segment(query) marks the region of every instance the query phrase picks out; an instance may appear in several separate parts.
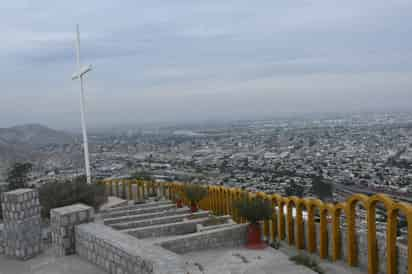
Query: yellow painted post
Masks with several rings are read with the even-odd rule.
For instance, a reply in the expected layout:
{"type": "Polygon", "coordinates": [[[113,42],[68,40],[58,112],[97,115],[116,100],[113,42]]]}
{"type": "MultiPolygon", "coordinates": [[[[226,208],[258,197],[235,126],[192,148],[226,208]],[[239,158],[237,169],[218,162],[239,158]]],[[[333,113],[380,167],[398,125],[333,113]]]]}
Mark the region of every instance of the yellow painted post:
{"type": "Polygon", "coordinates": [[[229,213],[232,217],[233,220],[235,220],[234,203],[235,200],[234,199],[235,190],[232,188],[230,188],[230,193],[229,191],[230,196],[229,203],[229,213]]]}
{"type": "Polygon", "coordinates": [[[232,217],[235,222],[238,223],[238,216],[237,211],[235,207],[235,203],[237,202],[237,193],[238,189],[234,188],[233,188],[231,192],[232,197],[231,201],[232,199],[231,207],[232,213],[232,217]]]}
{"type": "Polygon", "coordinates": [[[138,189],[139,195],[139,199],[140,201],[144,201],[145,198],[144,193],[144,183],[143,181],[139,181],[139,185],[138,189]]]}
{"type": "Polygon", "coordinates": [[[320,258],[323,259],[327,258],[328,254],[328,240],[329,234],[328,236],[328,231],[327,226],[328,228],[327,215],[327,209],[320,209],[320,246],[319,250],[320,258]]]}
{"type": "Polygon", "coordinates": [[[225,215],[225,191],[223,187],[220,188],[221,205],[221,215],[225,215]]]}
{"type": "Polygon", "coordinates": [[[284,198],[280,198],[278,203],[278,207],[279,221],[278,220],[279,228],[278,230],[279,234],[279,238],[280,240],[284,240],[285,238],[285,218],[284,209],[285,203],[284,198]]]}
{"type": "Polygon", "coordinates": [[[221,191],[222,205],[222,210],[221,208],[222,215],[226,215],[226,189],[223,187],[221,187],[221,191]]]}
{"type": "MultiPolygon", "coordinates": [[[[394,257],[393,250],[393,242],[388,242],[395,238],[395,244],[396,242],[396,229],[394,229],[394,222],[396,227],[396,218],[393,218],[392,212],[394,207],[394,203],[392,199],[385,195],[381,194],[376,194],[369,198],[367,204],[367,214],[368,236],[368,274],[374,274],[378,273],[377,241],[376,236],[376,204],[379,202],[383,203],[387,211],[387,233],[386,237],[387,243],[387,269],[389,274],[394,266],[394,262],[390,259],[394,257]]],[[[396,249],[396,243],[394,248],[396,249]]]]}
{"type": "Polygon", "coordinates": [[[225,188],[225,215],[230,215],[230,193],[229,188],[225,188]]]}
{"type": "MultiPolygon", "coordinates": [[[[263,227],[263,233],[265,237],[266,241],[270,242],[269,241],[270,235],[270,231],[269,220],[267,219],[268,220],[264,220],[263,227]]],[[[264,193],[260,193],[260,196],[263,201],[271,203],[270,202],[269,196],[268,196],[264,193]]]]}
{"type": "Polygon", "coordinates": [[[407,218],[408,226],[408,274],[412,274],[412,206],[408,204],[400,203],[400,207],[401,205],[405,210],[405,214],[407,218]]]}
{"type": "Polygon", "coordinates": [[[105,187],[106,195],[109,196],[111,195],[111,183],[110,181],[106,181],[105,183],[105,187]]]}
{"type": "Polygon", "coordinates": [[[217,209],[218,215],[222,215],[222,194],[221,189],[219,186],[217,189],[217,195],[218,201],[217,205],[218,207],[217,209]]]}
{"type": "Polygon", "coordinates": [[[346,208],[346,204],[342,203],[335,205],[332,206],[332,223],[333,237],[332,248],[333,252],[332,259],[334,261],[341,259],[341,247],[342,249],[341,240],[341,235],[340,222],[341,212],[345,210],[346,208]]]}
{"type": "Polygon", "coordinates": [[[299,249],[303,249],[304,247],[304,240],[303,221],[303,202],[299,200],[301,199],[296,199],[296,227],[297,231],[296,236],[296,247],[299,249]]]}
{"type": "Polygon", "coordinates": [[[277,203],[276,196],[272,195],[271,197],[270,195],[271,201],[273,212],[272,218],[270,223],[271,223],[270,231],[271,235],[271,237],[270,238],[273,243],[276,239],[277,235],[277,214],[275,208],[277,203]]]}
{"type": "Polygon", "coordinates": [[[113,196],[119,197],[119,180],[115,180],[114,183],[115,183],[116,191],[113,196]]]}
{"type": "Polygon", "coordinates": [[[134,183],[133,181],[129,180],[128,181],[128,197],[127,195],[128,200],[133,200],[132,195],[133,197],[132,190],[132,183],[134,183]]]}
{"type": "Polygon", "coordinates": [[[308,248],[307,246],[308,251],[312,253],[316,252],[316,238],[315,218],[314,214],[315,208],[311,203],[312,202],[308,201],[307,206],[308,218],[307,222],[308,234],[308,248]]]}
{"type": "Polygon", "coordinates": [[[219,215],[218,208],[218,201],[219,203],[218,198],[219,200],[218,193],[218,189],[215,185],[214,190],[214,213],[217,215],[219,215]]]}
{"type": "Polygon", "coordinates": [[[367,221],[368,231],[367,236],[368,242],[367,247],[368,245],[368,273],[371,274],[376,274],[377,272],[377,258],[376,254],[377,250],[376,227],[375,221],[376,223],[376,217],[375,219],[376,213],[375,206],[370,204],[369,205],[367,209],[367,221]]]}
{"type": "Polygon", "coordinates": [[[348,244],[348,264],[351,266],[357,266],[358,262],[357,242],[356,239],[356,220],[355,207],[357,202],[362,201],[365,209],[368,210],[369,207],[368,196],[360,194],[356,194],[348,199],[347,204],[348,234],[348,238],[347,236],[348,241],[347,246],[348,244]]]}
{"type": "Polygon", "coordinates": [[[216,191],[217,189],[217,215],[222,215],[222,203],[221,192],[221,188],[219,187],[217,187],[216,191]]]}
{"type": "Polygon", "coordinates": [[[288,233],[287,234],[288,244],[291,245],[294,243],[294,228],[293,213],[292,204],[294,204],[292,200],[289,199],[291,198],[286,198],[288,199],[286,204],[287,208],[287,229],[288,233]]]}
{"type": "MultiPolygon", "coordinates": [[[[387,217],[387,233],[386,237],[387,251],[387,274],[396,274],[397,272],[397,249],[396,245],[397,225],[398,221],[397,220],[398,211],[392,208],[392,210],[388,212],[387,217]]],[[[409,230],[408,233],[410,232],[409,230]]]]}

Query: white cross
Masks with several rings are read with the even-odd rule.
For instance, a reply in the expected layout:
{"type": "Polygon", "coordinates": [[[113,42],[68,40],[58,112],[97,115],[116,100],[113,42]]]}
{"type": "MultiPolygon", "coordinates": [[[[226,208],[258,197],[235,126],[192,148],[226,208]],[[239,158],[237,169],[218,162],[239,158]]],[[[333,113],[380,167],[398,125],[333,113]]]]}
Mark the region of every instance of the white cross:
{"type": "Polygon", "coordinates": [[[84,156],[85,160],[85,164],[87,183],[90,184],[91,182],[91,177],[89,157],[88,142],[85,114],[85,103],[83,83],[83,76],[92,69],[91,65],[82,68],[80,62],[80,38],[79,25],[76,26],[77,36],[76,50],[77,60],[77,72],[72,75],[72,80],[80,79],[80,93],[81,115],[82,130],[83,138],[84,156]]]}

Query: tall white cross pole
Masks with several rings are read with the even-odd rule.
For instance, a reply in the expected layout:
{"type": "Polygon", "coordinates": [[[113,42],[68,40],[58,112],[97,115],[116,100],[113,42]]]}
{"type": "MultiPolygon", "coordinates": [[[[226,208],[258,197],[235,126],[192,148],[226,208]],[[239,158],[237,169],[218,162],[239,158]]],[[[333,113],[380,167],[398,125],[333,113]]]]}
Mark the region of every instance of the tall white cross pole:
{"type": "Polygon", "coordinates": [[[83,83],[83,76],[92,69],[90,65],[82,68],[80,62],[80,36],[79,25],[76,26],[77,36],[76,50],[77,60],[77,72],[72,76],[72,80],[80,79],[80,90],[81,118],[82,128],[83,140],[84,152],[85,164],[87,183],[90,184],[91,182],[91,177],[89,157],[88,142],[87,131],[86,127],[85,114],[85,103],[83,83]]]}

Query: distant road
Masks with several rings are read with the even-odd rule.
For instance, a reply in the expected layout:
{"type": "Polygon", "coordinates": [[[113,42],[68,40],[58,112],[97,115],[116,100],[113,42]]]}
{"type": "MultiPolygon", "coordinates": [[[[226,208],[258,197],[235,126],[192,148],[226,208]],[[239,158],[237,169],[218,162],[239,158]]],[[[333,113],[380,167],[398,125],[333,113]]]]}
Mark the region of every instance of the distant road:
{"type": "Polygon", "coordinates": [[[380,190],[373,190],[359,187],[355,186],[349,186],[333,183],[335,190],[339,190],[338,191],[348,195],[349,196],[353,194],[359,193],[367,195],[372,195],[378,193],[383,193],[388,195],[394,199],[398,201],[409,202],[407,203],[412,203],[412,197],[408,197],[408,194],[402,195],[398,193],[388,192],[383,192],[380,190]]]}

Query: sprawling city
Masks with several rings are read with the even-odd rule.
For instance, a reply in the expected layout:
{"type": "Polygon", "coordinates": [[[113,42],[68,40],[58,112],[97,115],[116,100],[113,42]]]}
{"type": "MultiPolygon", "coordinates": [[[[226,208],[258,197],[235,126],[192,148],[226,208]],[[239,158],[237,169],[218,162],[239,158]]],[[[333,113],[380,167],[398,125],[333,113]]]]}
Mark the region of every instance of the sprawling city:
{"type": "MultiPolygon", "coordinates": [[[[367,114],[331,114],[299,116],[289,118],[226,122],[211,122],[201,125],[173,125],[161,127],[125,129],[114,134],[110,131],[97,133],[90,136],[91,161],[93,176],[97,178],[137,178],[143,176],[159,181],[179,181],[232,186],[254,191],[285,194],[285,190],[293,181],[304,189],[300,196],[311,196],[312,177],[319,175],[334,185],[335,200],[344,199],[349,192],[383,192],[405,201],[409,201],[412,188],[412,113],[369,113],[367,114]]],[[[59,160],[39,162],[32,174],[32,182],[46,182],[57,178],[82,174],[83,167],[81,158],[82,148],[81,143],[47,144],[37,149],[51,158],[59,155],[59,160]]]]}
{"type": "Polygon", "coordinates": [[[0,45],[0,207],[0,274],[391,274],[412,274],[412,0],[290,0],[250,2],[245,0],[173,1],[106,0],[102,1],[5,0],[0,10],[2,41],[0,45]]]}

